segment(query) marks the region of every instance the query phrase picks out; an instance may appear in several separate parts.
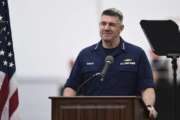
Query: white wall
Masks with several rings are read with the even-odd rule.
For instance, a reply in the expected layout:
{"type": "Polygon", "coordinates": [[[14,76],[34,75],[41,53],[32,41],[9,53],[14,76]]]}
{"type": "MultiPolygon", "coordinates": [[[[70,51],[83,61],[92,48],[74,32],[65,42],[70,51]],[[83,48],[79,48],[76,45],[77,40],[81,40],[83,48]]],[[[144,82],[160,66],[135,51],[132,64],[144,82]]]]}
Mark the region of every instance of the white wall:
{"type": "Polygon", "coordinates": [[[10,3],[11,20],[13,36],[14,46],[15,51],[16,55],[17,71],[17,76],[61,76],[65,77],[69,71],[68,70],[68,61],[71,57],[75,57],[80,49],[93,42],[95,42],[98,37],[97,18],[97,9],[95,0],[87,1],[89,0],[80,0],[76,1],[70,0],[62,1],[64,0],[11,0],[10,3]]]}

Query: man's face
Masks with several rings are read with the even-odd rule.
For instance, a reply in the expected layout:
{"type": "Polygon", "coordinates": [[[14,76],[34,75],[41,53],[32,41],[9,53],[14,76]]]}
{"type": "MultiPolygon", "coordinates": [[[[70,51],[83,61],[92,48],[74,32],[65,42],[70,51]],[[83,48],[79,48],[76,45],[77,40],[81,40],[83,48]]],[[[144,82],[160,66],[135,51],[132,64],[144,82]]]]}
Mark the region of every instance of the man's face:
{"type": "Polygon", "coordinates": [[[112,42],[118,38],[120,34],[123,29],[123,26],[121,22],[118,18],[119,17],[113,16],[103,15],[102,17],[101,15],[100,25],[99,23],[100,31],[100,35],[102,40],[106,42],[112,42]]]}

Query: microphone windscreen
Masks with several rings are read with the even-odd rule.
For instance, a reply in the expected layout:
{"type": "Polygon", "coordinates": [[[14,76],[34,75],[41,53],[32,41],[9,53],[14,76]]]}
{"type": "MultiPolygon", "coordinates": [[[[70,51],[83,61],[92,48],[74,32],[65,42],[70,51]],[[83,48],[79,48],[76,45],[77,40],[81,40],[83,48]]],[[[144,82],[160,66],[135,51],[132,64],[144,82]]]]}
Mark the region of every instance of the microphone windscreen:
{"type": "Polygon", "coordinates": [[[110,55],[108,55],[107,57],[106,55],[105,62],[109,62],[111,65],[114,61],[114,57],[110,55]]]}

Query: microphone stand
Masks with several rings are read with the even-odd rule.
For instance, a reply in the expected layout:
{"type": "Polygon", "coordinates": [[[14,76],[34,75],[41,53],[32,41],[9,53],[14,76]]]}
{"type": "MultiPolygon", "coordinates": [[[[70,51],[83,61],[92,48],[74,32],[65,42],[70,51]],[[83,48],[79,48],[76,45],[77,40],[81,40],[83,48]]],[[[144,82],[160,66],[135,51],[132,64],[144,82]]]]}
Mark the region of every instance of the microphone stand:
{"type": "Polygon", "coordinates": [[[174,95],[173,99],[174,97],[174,102],[173,107],[174,105],[173,109],[174,107],[173,111],[174,115],[172,116],[174,116],[174,120],[177,120],[177,115],[176,117],[177,111],[176,103],[177,101],[176,102],[177,95],[176,97],[177,93],[177,70],[178,66],[177,63],[177,59],[180,55],[176,54],[174,54],[166,56],[169,58],[172,58],[171,64],[172,62],[173,76],[173,94],[174,92],[173,97],[174,95]]]}
{"type": "Polygon", "coordinates": [[[96,73],[94,74],[86,80],[81,84],[80,85],[77,90],[76,94],[78,95],[82,87],[89,81],[97,77],[101,77],[102,78],[103,77],[101,73],[96,73]]]}

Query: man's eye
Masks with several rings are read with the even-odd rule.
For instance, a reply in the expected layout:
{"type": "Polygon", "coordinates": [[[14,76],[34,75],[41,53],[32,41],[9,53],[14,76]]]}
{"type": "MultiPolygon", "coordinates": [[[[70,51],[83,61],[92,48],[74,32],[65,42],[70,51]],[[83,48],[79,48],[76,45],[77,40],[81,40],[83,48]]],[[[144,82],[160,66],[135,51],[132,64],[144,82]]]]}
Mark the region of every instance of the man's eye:
{"type": "Polygon", "coordinates": [[[105,26],[107,23],[103,22],[101,22],[101,25],[105,26]]]}
{"type": "Polygon", "coordinates": [[[100,25],[104,26],[109,25],[107,26],[112,26],[112,27],[116,26],[116,23],[111,23],[101,22],[100,25]]]}
{"type": "Polygon", "coordinates": [[[113,23],[109,23],[109,26],[115,26],[117,24],[113,23]]]}

